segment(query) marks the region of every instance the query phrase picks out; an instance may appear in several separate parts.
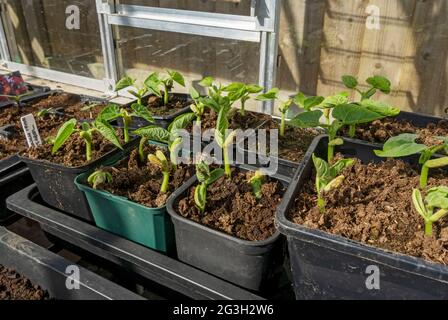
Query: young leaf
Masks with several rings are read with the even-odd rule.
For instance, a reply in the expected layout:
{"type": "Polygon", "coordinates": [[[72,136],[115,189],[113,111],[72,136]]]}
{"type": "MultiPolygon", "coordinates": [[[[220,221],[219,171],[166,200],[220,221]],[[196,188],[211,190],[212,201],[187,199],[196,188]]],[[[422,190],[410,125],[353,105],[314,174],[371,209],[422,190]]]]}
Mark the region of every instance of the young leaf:
{"type": "Polygon", "coordinates": [[[325,99],[324,97],[318,96],[314,96],[306,99],[305,100],[303,105],[304,109],[310,111],[311,109],[312,108],[321,104],[325,99]]]}
{"type": "Polygon", "coordinates": [[[425,200],[428,205],[429,208],[433,208],[448,209],[448,187],[442,186],[438,186],[440,187],[435,187],[428,190],[425,200]]]}
{"type": "Polygon", "coordinates": [[[194,197],[195,203],[198,208],[201,212],[204,212],[206,204],[206,199],[207,185],[205,184],[201,184],[196,187],[194,197]]]}
{"type": "Polygon", "coordinates": [[[136,116],[140,117],[151,123],[154,122],[154,119],[148,109],[148,108],[142,105],[137,103],[133,103],[131,107],[131,108],[136,116]]]}
{"type": "Polygon", "coordinates": [[[386,78],[382,76],[375,76],[367,79],[366,82],[372,86],[373,87],[379,90],[384,93],[389,94],[391,90],[391,82],[386,78]]]}
{"type": "Polygon", "coordinates": [[[329,168],[331,176],[335,177],[336,176],[344,169],[348,167],[352,166],[355,161],[354,159],[340,159],[334,164],[329,168]]]}
{"type": "Polygon", "coordinates": [[[131,78],[128,76],[126,76],[124,77],[116,83],[115,90],[116,92],[126,88],[134,85],[135,81],[131,78]]]}
{"type": "Polygon", "coordinates": [[[300,92],[295,96],[293,98],[293,102],[298,106],[304,108],[306,97],[302,92],[300,92]]]}
{"type": "Polygon", "coordinates": [[[227,92],[233,92],[238,91],[246,87],[244,83],[236,82],[235,83],[231,83],[231,84],[223,88],[222,91],[227,92]]]}
{"type": "Polygon", "coordinates": [[[73,133],[75,131],[75,127],[77,123],[77,119],[71,119],[63,124],[59,129],[54,141],[52,149],[52,154],[56,153],[57,151],[66,141],[73,133]]]}
{"type": "Polygon", "coordinates": [[[120,149],[123,149],[118,138],[116,133],[114,129],[108,122],[97,119],[95,122],[95,128],[100,132],[103,137],[120,149]]]}
{"type": "Polygon", "coordinates": [[[258,95],[256,98],[256,100],[263,101],[268,101],[273,100],[278,98],[279,89],[277,88],[273,88],[263,94],[258,95]]]}
{"type": "Polygon", "coordinates": [[[200,86],[204,87],[208,88],[206,87],[211,87],[213,85],[214,79],[213,77],[204,77],[199,83],[200,86]]]}
{"type": "Polygon", "coordinates": [[[202,161],[196,164],[196,175],[199,182],[204,183],[210,176],[210,169],[208,165],[204,162],[202,161]]]}
{"type": "Polygon", "coordinates": [[[296,116],[288,122],[288,124],[299,128],[305,128],[316,127],[320,125],[320,119],[324,113],[320,110],[315,110],[313,111],[309,111],[301,113],[296,116]]]}
{"type": "Polygon", "coordinates": [[[391,138],[385,143],[382,150],[374,150],[375,154],[380,157],[392,157],[390,158],[409,156],[421,152],[427,148],[424,144],[419,144],[415,142],[417,135],[413,134],[405,133],[391,138]]]}
{"type": "Polygon", "coordinates": [[[185,113],[187,114],[182,114],[176,117],[168,127],[168,131],[173,133],[177,130],[184,129],[189,125],[196,119],[196,115],[193,113],[185,113]]]}
{"type": "Polygon", "coordinates": [[[375,112],[387,117],[391,116],[395,116],[399,114],[400,113],[400,109],[391,106],[384,102],[369,99],[365,99],[360,102],[361,106],[365,107],[371,111],[375,112]]]}
{"type": "Polygon", "coordinates": [[[332,114],[334,118],[338,120],[342,123],[347,125],[367,123],[375,120],[383,118],[384,116],[355,104],[341,104],[343,105],[338,105],[334,107],[332,114]]]}
{"type": "Polygon", "coordinates": [[[251,94],[260,93],[262,90],[263,92],[263,87],[260,86],[255,84],[251,84],[246,86],[246,90],[251,94]]]}
{"type": "Polygon", "coordinates": [[[211,172],[210,173],[209,177],[204,181],[207,186],[212,184],[214,183],[220,178],[225,175],[225,173],[224,169],[220,168],[216,168],[218,169],[215,169],[211,172]]]}
{"type": "Polygon", "coordinates": [[[180,85],[184,87],[185,87],[185,82],[184,78],[179,72],[175,71],[167,71],[167,72],[173,81],[174,81],[180,85]]]}
{"type": "Polygon", "coordinates": [[[106,121],[110,121],[115,119],[119,117],[120,115],[120,108],[118,105],[114,104],[109,104],[100,112],[97,118],[106,121]]]}
{"type": "Polygon", "coordinates": [[[330,168],[327,162],[324,160],[318,157],[316,157],[313,153],[312,158],[313,162],[315,167],[317,176],[320,177],[325,177],[329,175],[330,173],[330,168]]]}
{"type": "Polygon", "coordinates": [[[352,76],[348,75],[346,75],[342,77],[342,80],[345,86],[350,89],[354,89],[358,86],[358,82],[356,78],[352,76]]]}
{"type": "Polygon", "coordinates": [[[196,100],[200,98],[200,95],[198,91],[192,86],[191,86],[189,90],[190,95],[192,98],[192,99],[196,100]]]}
{"type": "Polygon", "coordinates": [[[348,92],[341,92],[341,93],[331,96],[326,97],[322,103],[321,102],[321,107],[324,108],[332,108],[339,105],[346,104],[348,103],[348,92]]]}
{"type": "Polygon", "coordinates": [[[165,143],[169,143],[171,135],[169,131],[165,129],[155,126],[146,126],[148,127],[143,127],[133,131],[133,134],[143,137],[146,137],[147,139],[165,143]]]}

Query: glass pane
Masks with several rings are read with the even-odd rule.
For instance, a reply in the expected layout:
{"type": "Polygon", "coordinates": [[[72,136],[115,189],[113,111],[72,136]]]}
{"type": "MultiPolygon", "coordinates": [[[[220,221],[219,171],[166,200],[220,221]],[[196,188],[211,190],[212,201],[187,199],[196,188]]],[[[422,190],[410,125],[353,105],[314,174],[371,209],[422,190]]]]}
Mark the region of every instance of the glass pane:
{"type": "MultiPolygon", "coordinates": [[[[121,74],[127,74],[141,80],[145,79],[151,71],[170,69],[176,70],[182,73],[188,82],[198,82],[205,76],[212,76],[224,83],[239,81],[249,83],[258,83],[259,55],[259,44],[232,40],[228,40],[192,35],[181,34],[126,27],[116,27],[115,31],[117,46],[117,53],[121,74]]],[[[180,87],[175,90],[181,92],[180,87]]]]}
{"type": "Polygon", "coordinates": [[[164,8],[168,8],[186,10],[219,13],[239,15],[250,15],[251,0],[189,0],[185,1],[173,0],[117,0],[117,2],[121,4],[134,5],[148,6],[164,8]]]}
{"type": "Polygon", "coordinates": [[[5,0],[6,12],[5,30],[11,54],[11,60],[15,62],[74,74],[82,76],[100,79],[104,78],[104,69],[98,20],[94,1],[47,0],[43,1],[25,1],[5,0]],[[73,29],[67,28],[66,19],[70,19],[72,12],[76,18],[78,13],[74,11],[65,12],[72,6],[79,9],[79,25],[75,19],[71,25],[73,29]]]}

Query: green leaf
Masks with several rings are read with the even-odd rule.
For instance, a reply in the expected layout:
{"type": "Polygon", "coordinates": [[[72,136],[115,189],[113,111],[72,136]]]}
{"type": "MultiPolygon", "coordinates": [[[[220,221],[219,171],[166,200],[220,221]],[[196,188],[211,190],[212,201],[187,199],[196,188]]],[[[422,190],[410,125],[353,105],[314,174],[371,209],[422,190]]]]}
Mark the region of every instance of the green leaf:
{"type": "Polygon", "coordinates": [[[342,78],[342,80],[345,86],[350,89],[354,89],[358,86],[358,82],[356,78],[352,76],[348,75],[344,75],[342,78]]]}
{"type": "Polygon", "coordinates": [[[120,149],[123,149],[121,145],[115,130],[108,122],[97,119],[95,122],[95,127],[100,133],[103,137],[120,149]]]}
{"type": "Polygon", "coordinates": [[[324,160],[318,157],[313,154],[312,157],[316,172],[317,176],[321,178],[326,177],[330,175],[330,168],[327,162],[324,160]]]}
{"type": "Polygon", "coordinates": [[[261,101],[268,101],[278,99],[279,88],[273,88],[263,94],[261,94],[256,97],[256,100],[261,101]]]}
{"type": "Polygon", "coordinates": [[[198,181],[202,183],[206,181],[210,176],[210,169],[208,164],[202,161],[196,164],[196,174],[198,181]]]}
{"type": "Polygon", "coordinates": [[[295,97],[294,95],[293,100],[296,105],[300,107],[304,108],[306,97],[302,92],[299,92],[295,97]]]}
{"type": "Polygon", "coordinates": [[[303,105],[304,109],[310,111],[311,109],[312,108],[321,104],[325,99],[324,97],[318,96],[314,96],[306,99],[305,100],[303,105]]]}
{"type": "Polygon", "coordinates": [[[169,132],[173,133],[177,130],[184,129],[189,125],[196,119],[196,115],[193,113],[187,113],[179,115],[175,118],[169,126],[168,129],[169,132]]]}
{"type": "Polygon", "coordinates": [[[393,107],[388,104],[384,102],[369,99],[365,99],[360,102],[361,106],[365,107],[371,111],[375,112],[387,117],[392,116],[396,116],[400,113],[400,109],[393,107]]]}
{"type": "Polygon", "coordinates": [[[52,149],[52,154],[55,154],[57,151],[67,140],[75,131],[75,127],[77,123],[77,119],[71,119],[63,124],[59,129],[54,141],[52,149]]]}
{"type": "Polygon", "coordinates": [[[205,181],[206,185],[210,185],[214,183],[220,178],[225,175],[225,170],[221,168],[216,168],[218,169],[215,169],[211,172],[207,180],[205,181]]]}
{"type": "Polygon", "coordinates": [[[255,84],[251,84],[246,86],[246,90],[251,94],[260,93],[262,90],[263,92],[263,87],[260,86],[255,84]]]}
{"type": "Polygon", "coordinates": [[[440,187],[435,187],[428,190],[425,200],[429,207],[432,208],[448,209],[448,187],[444,186],[438,186],[440,187]]]}
{"type": "Polygon", "coordinates": [[[199,210],[202,212],[205,210],[206,203],[206,199],[207,187],[205,184],[201,184],[196,187],[194,197],[195,203],[199,210]]]}
{"type": "Polygon", "coordinates": [[[217,132],[218,130],[221,134],[225,135],[227,128],[228,130],[229,124],[227,116],[228,110],[225,108],[221,108],[221,109],[218,115],[216,126],[217,132]]]}
{"type": "Polygon", "coordinates": [[[82,131],[88,131],[90,130],[90,126],[88,122],[82,122],[81,127],[82,131]]]}
{"type": "Polygon", "coordinates": [[[391,82],[386,78],[382,76],[375,76],[367,79],[366,82],[372,86],[373,87],[379,90],[384,93],[389,94],[391,90],[391,82]]]}
{"type": "Polygon", "coordinates": [[[244,86],[240,89],[235,91],[231,91],[228,96],[228,98],[232,101],[236,101],[242,99],[247,93],[246,89],[244,86]]]}
{"type": "Polygon", "coordinates": [[[214,78],[212,77],[204,77],[198,84],[203,87],[206,87],[207,88],[212,86],[214,81],[214,78]]]}
{"type": "Polygon", "coordinates": [[[192,86],[191,86],[189,90],[190,96],[195,100],[200,98],[200,95],[198,91],[192,86]]]}
{"type": "Polygon", "coordinates": [[[176,71],[167,71],[171,79],[180,85],[184,87],[185,87],[185,81],[183,75],[176,71]]]}
{"type": "Polygon", "coordinates": [[[151,114],[147,107],[137,103],[133,103],[131,106],[131,108],[133,111],[135,116],[141,117],[142,118],[149,122],[154,122],[154,119],[151,114]]]}
{"type": "Polygon", "coordinates": [[[146,126],[148,127],[143,127],[136,130],[132,132],[132,133],[141,137],[146,137],[147,139],[156,141],[164,143],[169,143],[171,135],[169,131],[165,129],[155,126],[146,126]]]}
{"type": "Polygon", "coordinates": [[[296,116],[287,123],[295,127],[303,128],[316,127],[320,125],[320,119],[324,113],[320,110],[315,110],[313,111],[309,111],[301,113],[296,116]]]}
{"type": "Polygon", "coordinates": [[[341,104],[343,105],[338,105],[333,109],[332,116],[343,124],[348,125],[366,123],[372,122],[373,121],[385,117],[378,113],[368,110],[368,109],[355,104],[341,104]]]}
{"type": "Polygon", "coordinates": [[[119,106],[115,104],[108,104],[99,114],[97,118],[106,121],[110,121],[120,117],[121,113],[120,110],[120,106],[119,106]]]}
{"type": "Polygon", "coordinates": [[[131,86],[134,86],[135,81],[131,78],[128,76],[126,76],[124,77],[116,83],[115,88],[115,90],[116,92],[131,86]]]}
{"type": "Polygon", "coordinates": [[[348,167],[352,166],[355,161],[354,159],[340,159],[334,164],[330,167],[330,172],[332,177],[336,177],[342,170],[348,167]]]}
{"type": "Polygon", "coordinates": [[[244,83],[236,82],[234,83],[232,83],[227,86],[225,86],[222,90],[222,91],[227,92],[233,92],[238,91],[245,88],[245,84],[244,83]]]}
{"type": "Polygon", "coordinates": [[[391,138],[385,143],[382,150],[374,150],[375,154],[380,157],[392,157],[390,158],[409,156],[421,152],[427,148],[424,144],[419,144],[414,141],[419,137],[415,134],[404,133],[391,138]]]}
{"type": "Polygon", "coordinates": [[[331,108],[336,106],[339,105],[348,103],[348,92],[342,92],[335,95],[329,96],[325,98],[321,105],[324,108],[331,108]]]}
{"type": "Polygon", "coordinates": [[[371,98],[377,91],[377,89],[376,88],[372,88],[370,89],[366,92],[362,94],[362,98],[363,100],[371,98]]]}

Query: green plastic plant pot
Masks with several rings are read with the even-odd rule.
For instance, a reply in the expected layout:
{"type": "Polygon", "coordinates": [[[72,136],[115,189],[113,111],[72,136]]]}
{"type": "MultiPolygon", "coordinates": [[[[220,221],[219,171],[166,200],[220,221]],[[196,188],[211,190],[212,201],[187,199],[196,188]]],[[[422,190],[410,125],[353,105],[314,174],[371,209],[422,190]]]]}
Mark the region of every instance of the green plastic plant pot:
{"type": "Polygon", "coordinates": [[[173,247],[174,241],[174,235],[172,223],[165,206],[158,208],[150,208],[131,201],[126,198],[119,196],[100,190],[96,190],[82,183],[89,176],[86,174],[81,174],[75,180],[76,186],[84,193],[86,197],[96,224],[100,228],[150,248],[166,253],[170,252],[173,247]]]}

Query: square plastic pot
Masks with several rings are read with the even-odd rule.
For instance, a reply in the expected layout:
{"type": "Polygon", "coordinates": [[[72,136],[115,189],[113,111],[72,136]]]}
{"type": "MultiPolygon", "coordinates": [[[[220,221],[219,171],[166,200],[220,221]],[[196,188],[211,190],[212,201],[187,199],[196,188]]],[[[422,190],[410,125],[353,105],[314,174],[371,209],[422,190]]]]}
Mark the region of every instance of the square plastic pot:
{"type": "MultiPolygon", "coordinates": [[[[388,251],[359,243],[340,236],[313,229],[308,228],[295,224],[287,219],[286,214],[294,203],[294,199],[300,192],[301,188],[312,176],[313,164],[311,156],[313,152],[319,156],[325,158],[328,139],[325,135],[315,139],[306,157],[304,165],[298,170],[280,206],[276,217],[276,221],[279,229],[287,238],[292,271],[294,288],[297,299],[448,299],[448,267],[438,264],[428,262],[422,259],[388,251]],[[376,271],[379,290],[365,284],[373,280],[368,276],[373,276],[376,271]]],[[[373,151],[377,146],[363,142],[346,141],[343,146],[336,148],[336,152],[341,152],[344,156],[360,158],[363,163],[384,161],[384,159],[376,157],[373,151]]],[[[410,162],[417,161],[419,157],[410,157],[404,159],[410,162]]]]}
{"type": "MultiPolygon", "coordinates": [[[[178,259],[185,263],[242,287],[252,290],[261,290],[269,282],[270,278],[282,264],[284,258],[283,239],[278,231],[268,239],[261,241],[253,241],[243,240],[185,218],[176,212],[175,207],[180,197],[185,196],[190,188],[197,183],[197,178],[193,177],[172,194],[167,203],[167,209],[172,219],[174,226],[178,259]]],[[[289,178],[278,176],[273,177],[287,186],[289,178]]],[[[256,170],[258,169],[248,166],[238,166],[244,170],[256,170]]]]}
{"type": "MultiPolygon", "coordinates": [[[[132,129],[135,129],[152,125],[156,125],[166,129],[176,117],[182,114],[186,113],[190,111],[190,104],[188,103],[187,106],[169,115],[159,116],[161,115],[151,115],[155,121],[153,123],[139,117],[133,117],[130,125],[128,126],[132,129]]],[[[192,101],[189,95],[180,93],[169,93],[170,97],[174,96],[186,101],[191,102],[192,101]]],[[[123,122],[121,118],[115,120],[118,127],[123,127],[123,122]]],[[[135,100],[123,106],[125,108],[130,108],[133,104],[137,102],[137,100],[135,100]]],[[[142,101],[144,105],[150,97],[155,95],[149,95],[144,97],[142,101]]]]}
{"type": "Polygon", "coordinates": [[[89,222],[94,222],[89,206],[84,193],[77,188],[74,182],[77,176],[84,173],[90,173],[102,165],[106,165],[114,163],[123,157],[138,142],[135,140],[124,146],[122,150],[116,148],[98,159],[86,165],[78,167],[66,167],[60,164],[52,163],[48,161],[32,159],[25,157],[20,157],[27,165],[42,197],[44,201],[53,207],[61,210],[64,212],[89,222]]]}
{"type": "Polygon", "coordinates": [[[150,208],[130,200],[124,197],[118,196],[105,191],[93,189],[85,184],[88,174],[81,174],[76,178],[75,183],[78,188],[85,194],[93,216],[96,225],[105,230],[150,248],[166,253],[171,252],[174,247],[174,233],[172,223],[165,206],[158,208],[150,208]]]}

